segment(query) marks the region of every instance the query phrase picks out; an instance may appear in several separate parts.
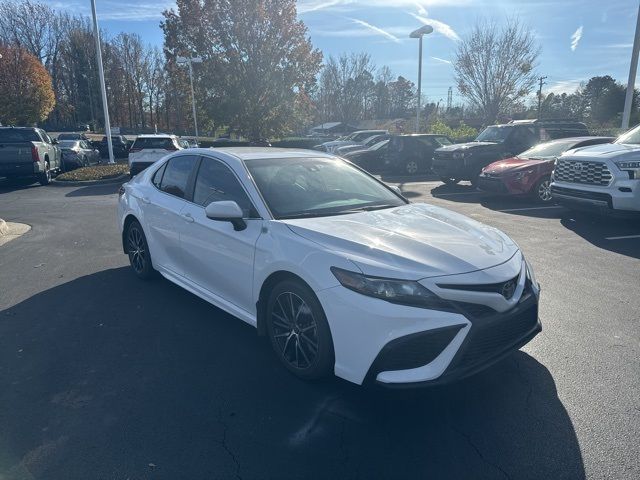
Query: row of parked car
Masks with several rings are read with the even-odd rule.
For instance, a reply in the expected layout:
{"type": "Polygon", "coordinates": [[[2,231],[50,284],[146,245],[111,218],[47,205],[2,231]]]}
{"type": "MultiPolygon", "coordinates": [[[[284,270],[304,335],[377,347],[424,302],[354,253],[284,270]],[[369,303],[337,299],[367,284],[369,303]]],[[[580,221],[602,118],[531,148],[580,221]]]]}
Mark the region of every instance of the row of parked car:
{"type": "Polygon", "coordinates": [[[606,211],[640,211],[640,126],[619,137],[591,136],[583,123],[566,120],[525,120],[487,127],[473,142],[454,144],[448,137],[441,135],[392,135],[385,131],[375,130],[358,131],[346,137],[318,145],[315,149],[340,155],[372,173],[392,172],[406,174],[434,172],[445,184],[454,184],[466,179],[479,189],[496,194],[527,195],[543,203],[555,201],[572,208],[606,211]]]}

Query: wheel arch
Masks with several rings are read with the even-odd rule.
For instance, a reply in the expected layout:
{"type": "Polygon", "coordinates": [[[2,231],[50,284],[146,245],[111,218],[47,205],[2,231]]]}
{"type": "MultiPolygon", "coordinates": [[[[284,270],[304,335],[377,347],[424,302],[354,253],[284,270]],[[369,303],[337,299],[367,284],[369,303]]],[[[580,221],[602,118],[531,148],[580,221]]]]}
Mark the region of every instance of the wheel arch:
{"type": "Polygon", "coordinates": [[[292,280],[301,283],[307,287],[313,292],[313,290],[309,284],[302,278],[294,273],[286,270],[279,270],[270,274],[262,283],[256,304],[256,326],[258,335],[262,336],[266,335],[266,325],[265,318],[268,295],[273,288],[279,283],[286,280],[292,280]]]}
{"type": "Polygon", "coordinates": [[[134,221],[140,223],[138,219],[134,214],[130,213],[125,217],[123,224],[121,238],[123,250],[124,253],[127,254],[129,253],[127,247],[125,239],[126,232],[130,224],[134,221]]]}

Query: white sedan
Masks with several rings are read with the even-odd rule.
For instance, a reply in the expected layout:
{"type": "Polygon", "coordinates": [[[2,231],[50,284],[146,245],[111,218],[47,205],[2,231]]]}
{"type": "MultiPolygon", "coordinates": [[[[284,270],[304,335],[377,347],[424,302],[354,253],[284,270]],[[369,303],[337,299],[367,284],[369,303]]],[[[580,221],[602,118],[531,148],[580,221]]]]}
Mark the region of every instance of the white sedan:
{"type": "Polygon", "coordinates": [[[178,285],[257,328],[259,334],[268,335],[275,352],[286,368],[304,379],[315,379],[332,373],[357,384],[368,382],[392,386],[444,383],[479,371],[524,345],[541,330],[538,314],[539,285],[517,245],[504,233],[456,213],[424,203],[410,203],[399,192],[342,159],[315,151],[247,147],[237,148],[181,150],[162,159],[121,187],[118,208],[123,247],[138,278],[150,279],[156,271],[178,285]]]}

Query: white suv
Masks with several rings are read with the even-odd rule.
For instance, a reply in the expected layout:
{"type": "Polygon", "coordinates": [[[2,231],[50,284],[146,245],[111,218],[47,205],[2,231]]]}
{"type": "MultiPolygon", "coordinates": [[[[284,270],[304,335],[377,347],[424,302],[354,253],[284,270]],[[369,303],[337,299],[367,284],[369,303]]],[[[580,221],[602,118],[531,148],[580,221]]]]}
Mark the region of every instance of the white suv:
{"type": "Polygon", "coordinates": [[[640,125],[619,137],[614,143],[582,148],[568,151],[557,159],[551,186],[553,198],[562,204],[570,208],[597,210],[606,213],[640,212],[640,125]]]}
{"type": "Polygon", "coordinates": [[[169,153],[183,149],[177,136],[164,134],[151,134],[147,135],[138,135],[129,152],[128,161],[130,169],[130,177],[134,176],[165,156],[169,153]]]}

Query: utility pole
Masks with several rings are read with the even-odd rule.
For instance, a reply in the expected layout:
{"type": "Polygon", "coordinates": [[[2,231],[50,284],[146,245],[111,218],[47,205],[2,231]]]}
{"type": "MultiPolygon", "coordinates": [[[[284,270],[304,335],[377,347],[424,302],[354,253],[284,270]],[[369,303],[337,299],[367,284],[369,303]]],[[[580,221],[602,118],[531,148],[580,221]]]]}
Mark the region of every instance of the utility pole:
{"type": "Polygon", "coordinates": [[[448,88],[447,99],[447,112],[449,112],[451,110],[452,106],[452,87],[450,87],[448,88]]]}
{"type": "Polygon", "coordinates": [[[199,135],[197,122],[196,109],[194,90],[193,79],[193,72],[192,63],[202,63],[202,57],[186,57],[178,56],[176,60],[178,64],[188,64],[190,80],[191,95],[192,105],[192,110],[195,132],[195,140],[197,144],[199,135]]]}
{"type": "Polygon", "coordinates": [[[621,127],[624,129],[628,129],[629,125],[631,110],[634,89],[640,49],[640,5],[639,7],[633,47],[628,81],[621,127]]]}
{"type": "Polygon", "coordinates": [[[542,86],[547,83],[543,81],[548,78],[546,77],[548,76],[542,76],[538,78],[539,82],[538,99],[537,118],[540,119],[541,113],[542,92],[542,86]]]}
{"type": "Polygon", "coordinates": [[[115,163],[114,158],[108,107],[104,74],[100,41],[100,35],[98,25],[95,0],[91,0],[92,13],[96,46],[96,50],[98,69],[101,91],[104,120],[105,133],[106,137],[110,164],[115,163]]]}

